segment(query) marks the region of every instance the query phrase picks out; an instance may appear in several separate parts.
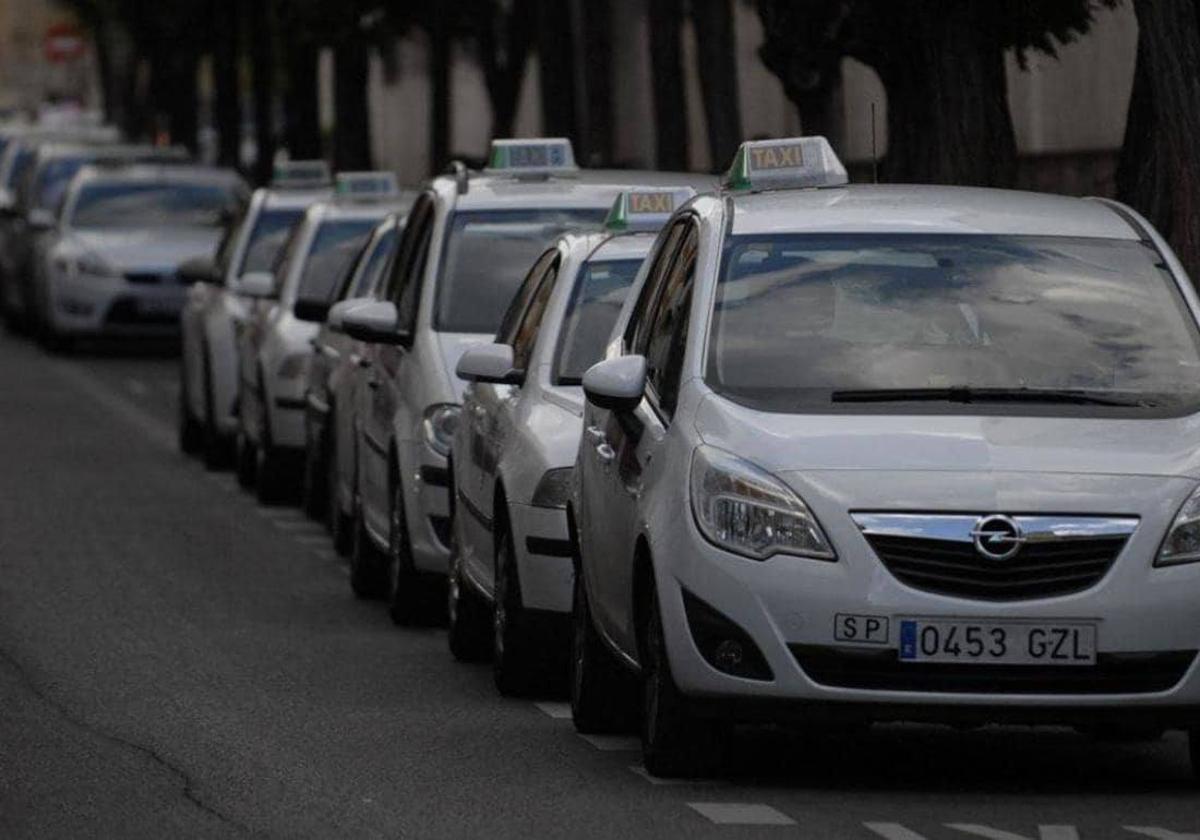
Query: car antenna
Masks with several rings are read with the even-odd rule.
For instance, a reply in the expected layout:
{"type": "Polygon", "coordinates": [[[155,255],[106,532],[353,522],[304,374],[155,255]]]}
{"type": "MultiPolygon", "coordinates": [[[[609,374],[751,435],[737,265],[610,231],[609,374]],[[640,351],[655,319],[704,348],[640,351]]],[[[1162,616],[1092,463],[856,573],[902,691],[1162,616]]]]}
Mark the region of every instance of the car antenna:
{"type": "Polygon", "coordinates": [[[870,109],[871,131],[872,172],[873,183],[878,185],[878,158],[876,142],[876,103],[872,100],[870,109]]]}

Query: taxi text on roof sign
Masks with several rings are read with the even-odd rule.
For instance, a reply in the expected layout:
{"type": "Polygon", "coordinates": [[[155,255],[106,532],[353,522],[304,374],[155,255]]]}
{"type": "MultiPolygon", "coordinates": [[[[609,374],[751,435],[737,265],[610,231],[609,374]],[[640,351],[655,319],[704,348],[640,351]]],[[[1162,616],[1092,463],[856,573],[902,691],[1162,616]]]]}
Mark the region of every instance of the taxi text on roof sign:
{"type": "Polygon", "coordinates": [[[515,175],[544,175],[577,171],[572,144],[568,138],[535,138],[517,140],[509,139],[493,140],[487,169],[488,173],[505,173],[515,175]]]}
{"type": "Polygon", "coordinates": [[[724,180],[724,188],[732,190],[761,190],[839,186],[847,184],[849,179],[846,170],[825,137],[813,136],[775,140],[746,142],[740,147],[724,180]]]}
{"type": "Polygon", "coordinates": [[[369,171],[367,172],[346,172],[338,174],[335,191],[338,197],[353,201],[360,200],[374,200],[394,197],[400,193],[395,173],[384,171],[369,171]]]}
{"type": "Polygon", "coordinates": [[[277,163],[274,168],[271,185],[276,188],[283,187],[317,187],[329,185],[332,180],[328,164],[322,160],[297,160],[277,163]]]}
{"type": "Polygon", "coordinates": [[[659,229],[669,218],[675,210],[696,194],[692,188],[684,187],[668,190],[647,188],[627,190],[618,195],[605,221],[605,227],[611,231],[650,231],[659,229]]]}

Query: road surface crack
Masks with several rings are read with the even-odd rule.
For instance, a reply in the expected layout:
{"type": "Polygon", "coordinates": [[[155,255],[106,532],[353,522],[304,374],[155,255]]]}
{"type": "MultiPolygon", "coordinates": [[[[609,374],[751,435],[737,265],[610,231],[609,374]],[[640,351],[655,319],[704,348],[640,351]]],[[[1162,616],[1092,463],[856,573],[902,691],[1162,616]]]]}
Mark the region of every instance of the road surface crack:
{"type": "Polygon", "coordinates": [[[133,751],[146,757],[167,772],[180,780],[183,797],[201,811],[246,835],[254,836],[259,833],[243,823],[202,800],[195,788],[195,781],[188,772],[173,763],[153,748],[124,737],[77,717],[64,705],[53,698],[39,686],[27,669],[7,650],[0,648],[0,661],[6,664],[13,670],[30,693],[71,725],[93,736],[133,751]]]}

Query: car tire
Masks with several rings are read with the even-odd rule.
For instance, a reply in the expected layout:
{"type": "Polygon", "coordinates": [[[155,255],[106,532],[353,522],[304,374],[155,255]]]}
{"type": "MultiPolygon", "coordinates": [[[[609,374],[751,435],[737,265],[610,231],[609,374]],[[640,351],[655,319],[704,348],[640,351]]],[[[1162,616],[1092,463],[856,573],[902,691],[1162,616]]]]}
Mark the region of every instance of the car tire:
{"type": "Polygon", "coordinates": [[[213,399],[213,390],[210,364],[206,350],[204,362],[205,414],[202,426],[202,438],[201,455],[206,468],[213,471],[226,468],[230,460],[230,445],[228,439],[222,435],[218,427],[213,399]]]}
{"type": "Polygon", "coordinates": [[[492,621],[489,608],[485,601],[463,578],[460,554],[456,543],[452,548],[448,578],[447,595],[447,616],[449,649],[458,662],[478,662],[486,660],[491,651],[491,637],[492,621]]]}
{"type": "Polygon", "coordinates": [[[339,462],[335,439],[331,438],[330,449],[327,459],[327,493],[329,508],[327,519],[335,551],[341,556],[349,557],[353,542],[353,517],[342,510],[338,489],[338,480],[339,462]]]}
{"type": "Polygon", "coordinates": [[[356,597],[366,600],[379,600],[387,594],[387,583],[385,574],[386,556],[375,545],[360,514],[354,518],[352,544],[350,555],[350,582],[351,588],[356,597]]]}
{"type": "Polygon", "coordinates": [[[239,484],[243,489],[252,490],[254,486],[257,458],[254,445],[250,441],[244,430],[239,427],[235,443],[235,472],[239,484]]]}
{"type": "Polygon", "coordinates": [[[643,637],[643,697],[641,737],[644,768],[650,775],[667,778],[696,777],[709,774],[719,769],[722,762],[728,737],[726,728],[721,723],[699,719],[695,716],[687,698],[680,692],[673,679],[666,647],[657,595],[651,591],[643,637]]]}
{"type": "Polygon", "coordinates": [[[255,451],[255,486],[257,499],[260,504],[271,506],[285,503],[288,498],[288,472],[285,456],[271,442],[269,428],[264,426],[262,443],[255,451]]]}
{"type": "Polygon", "coordinates": [[[394,624],[400,626],[435,625],[446,602],[445,592],[437,592],[433,578],[420,574],[414,569],[405,515],[403,489],[398,477],[394,482],[390,513],[388,573],[388,588],[389,614],[394,624]]]}
{"type": "Polygon", "coordinates": [[[578,572],[574,583],[570,701],[573,723],[577,731],[584,734],[605,734],[630,732],[636,728],[637,695],[635,680],[616,660],[594,628],[585,588],[578,572]]]}
{"type": "Polygon", "coordinates": [[[326,465],[328,446],[328,430],[322,432],[316,441],[306,441],[302,487],[302,507],[308,518],[319,522],[325,520],[330,505],[325,497],[327,490],[327,469],[326,465]]]}
{"type": "Polygon", "coordinates": [[[198,455],[202,450],[204,438],[203,430],[200,423],[194,418],[190,409],[190,391],[184,365],[180,364],[180,385],[178,401],[178,446],[181,452],[187,455],[198,455]]]}
{"type": "Polygon", "coordinates": [[[544,648],[549,640],[543,640],[540,648],[532,624],[534,619],[524,610],[511,530],[502,515],[495,519],[495,580],[492,631],[492,655],[494,683],[500,694],[506,696],[527,696],[549,686],[550,680],[544,678],[548,663],[544,648]],[[539,682],[539,674],[544,676],[539,682]]]}

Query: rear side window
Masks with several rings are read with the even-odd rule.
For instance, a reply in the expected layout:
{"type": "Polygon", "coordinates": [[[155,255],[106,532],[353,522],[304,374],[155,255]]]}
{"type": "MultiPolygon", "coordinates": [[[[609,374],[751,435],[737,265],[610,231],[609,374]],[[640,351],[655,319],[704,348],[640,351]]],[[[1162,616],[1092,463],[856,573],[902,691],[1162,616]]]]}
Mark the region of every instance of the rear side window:
{"type": "Polygon", "coordinates": [[[365,240],[379,220],[375,219],[329,220],[322,223],[312,241],[302,271],[298,294],[302,298],[314,300],[327,300],[331,297],[339,279],[349,263],[361,249],[365,240]]]}
{"type": "Polygon", "coordinates": [[[305,211],[301,208],[294,209],[269,209],[261,211],[250,234],[238,274],[262,271],[270,271],[275,264],[291,232],[303,218],[305,211]]]}
{"type": "Polygon", "coordinates": [[[554,382],[561,385],[577,385],[581,383],[584,372],[600,359],[608,342],[628,293],[642,262],[636,259],[589,262],[582,267],[570,300],[561,331],[554,369],[554,382]]]}

